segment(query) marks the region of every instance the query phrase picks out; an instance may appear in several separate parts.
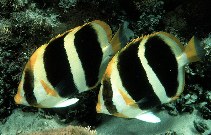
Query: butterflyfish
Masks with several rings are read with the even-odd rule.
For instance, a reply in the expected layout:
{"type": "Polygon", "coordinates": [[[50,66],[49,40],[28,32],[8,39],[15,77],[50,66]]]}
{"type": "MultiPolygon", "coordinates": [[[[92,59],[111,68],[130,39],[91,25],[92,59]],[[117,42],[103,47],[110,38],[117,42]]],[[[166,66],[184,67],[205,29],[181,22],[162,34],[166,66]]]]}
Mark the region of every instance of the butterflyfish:
{"type": "Polygon", "coordinates": [[[151,110],[156,106],[161,104],[170,102],[176,99],[180,96],[184,89],[185,81],[185,73],[184,66],[189,63],[194,62],[201,60],[204,54],[203,46],[200,46],[200,42],[193,36],[186,46],[183,46],[177,38],[170,34],[163,32],[156,32],[156,33],[138,38],[129,43],[114,56],[109,63],[106,70],[102,80],[100,89],[98,97],[98,102],[96,108],[97,112],[124,118],[135,118],[140,120],[149,122],[156,123],[161,121],[159,117],[155,116],[151,110]]]}
{"type": "Polygon", "coordinates": [[[110,60],[119,49],[129,41],[131,36],[133,36],[133,32],[127,28],[128,24],[127,22],[123,23],[113,38],[111,29],[108,24],[102,21],[96,20],[67,31],[62,34],[60,34],[52,39],[47,43],[39,47],[32,55],[26,65],[23,71],[22,76],[20,83],[18,87],[18,91],[14,98],[15,102],[18,104],[43,108],[63,107],[71,105],[77,102],[79,99],[75,98],[74,95],[82,92],[87,91],[97,86],[100,82],[107,66],[110,60]]]}

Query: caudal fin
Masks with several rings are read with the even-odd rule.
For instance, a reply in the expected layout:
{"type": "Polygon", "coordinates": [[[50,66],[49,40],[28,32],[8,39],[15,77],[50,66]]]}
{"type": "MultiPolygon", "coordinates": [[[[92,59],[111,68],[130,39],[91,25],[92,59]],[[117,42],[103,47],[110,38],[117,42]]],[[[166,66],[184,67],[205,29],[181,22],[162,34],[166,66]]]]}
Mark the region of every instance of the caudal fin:
{"type": "Polygon", "coordinates": [[[120,27],[116,33],[115,34],[111,41],[111,43],[114,53],[115,53],[125,46],[129,41],[133,36],[134,38],[134,32],[128,28],[129,23],[125,21],[120,27]]]}
{"type": "Polygon", "coordinates": [[[201,60],[205,55],[205,51],[203,47],[200,43],[200,42],[197,38],[193,36],[186,46],[185,47],[185,52],[190,63],[191,62],[195,62],[201,60]]]}

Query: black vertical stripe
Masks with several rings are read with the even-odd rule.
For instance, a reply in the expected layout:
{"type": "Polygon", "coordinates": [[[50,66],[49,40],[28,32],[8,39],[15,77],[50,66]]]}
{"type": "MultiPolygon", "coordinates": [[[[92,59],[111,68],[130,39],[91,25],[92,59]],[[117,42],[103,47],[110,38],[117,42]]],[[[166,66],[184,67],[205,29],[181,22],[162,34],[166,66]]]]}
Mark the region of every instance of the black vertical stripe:
{"type": "Polygon", "coordinates": [[[49,81],[59,94],[60,96],[64,97],[68,97],[72,95],[73,94],[78,92],[74,83],[73,76],[71,72],[69,63],[66,52],[64,46],[64,39],[66,35],[60,36],[62,37],[57,38],[48,44],[48,45],[45,50],[44,55],[44,65],[47,76],[47,78],[49,81]]]}
{"type": "Polygon", "coordinates": [[[176,58],[171,49],[162,39],[157,36],[156,36],[149,38],[145,45],[145,56],[148,61],[148,63],[155,73],[161,82],[164,87],[168,97],[172,97],[176,94],[178,86],[179,85],[177,80],[178,74],[178,67],[177,63],[176,58]]]}
{"type": "Polygon", "coordinates": [[[83,69],[85,73],[85,77],[86,81],[88,87],[91,87],[95,85],[98,81],[98,75],[100,66],[102,59],[103,54],[101,49],[100,44],[98,41],[98,36],[94,28],[92,28],[91,24],[90,24],[81,28],[75,35],[74,43],[80,60],[82,64],[83,69]]]}
{"type": "Polygon", "coordinates": [[[27,69],[26,68],[25,73],[23,87],[23,88],[25,95],[24,95],[26,100],[28,103],[28,104],[32,105],[36,105],[37,103],[36,97],[34,95],[34,76],[31,70],[27,69]]]}
{"type": "Polygon", "coordinates": [[[104,104],[109,113],[112,114],[117,113],[117,111],[116,107],[113,103],[112,99],[113,97],[113,93],[111,85],[110,78],[107,78],[103,80],[103,84],[102,84],[103,86],[102,93],[104,104]]]}
{"type": "Polygon", "coordinates": [[[120,54],[118,58],[118,66],[120,77],[122,81],[123,86],[124,86],[129,94],[137,103],[141,109],[144,109],[150,107],[153,107],[159,104],[160,104],[160,101],[156,94],[155,94],[151,85],[149,82],[145,71],[138,56],[138,49],[140,42],[141,41],[137,41],[137,42],[130,44],[127,49],[126,49],[122,52],[120,54]],[[144,99],[147,99],[149,96],[150,98],[151,99],[146,102],[142,102],[147,100],[144,99]],[[152,105],[151,103],[154,103],[153,106],[152,105]]]}

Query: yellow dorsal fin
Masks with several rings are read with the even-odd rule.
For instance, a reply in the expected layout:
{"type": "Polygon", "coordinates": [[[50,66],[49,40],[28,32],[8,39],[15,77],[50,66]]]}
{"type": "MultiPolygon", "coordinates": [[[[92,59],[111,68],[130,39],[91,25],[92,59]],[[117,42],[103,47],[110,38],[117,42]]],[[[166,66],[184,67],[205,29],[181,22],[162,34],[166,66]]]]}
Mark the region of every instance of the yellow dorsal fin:
{"type": "Polygon", "coordinates": [[[156,35],[160,37],[165,43],[165,44],[169,46],[174,53],[176,57],[180,57],[184,52],[184,47],[180,41],[174,36],[168,33],[164,32],[157,32],[156,35]]]}
{"type": "Polygon", "coordinates": [[[166,36],[176,42],[178,46],[179,46],[181,50],[184,50],[184,48],[180,41],[174,36],[171,34],[161,31],[156,33],[156,34],[160,35],[161,34],[166,36]]]}
{"type": "Polygon", "coordinates": [[[112,37],[112,32],[110,26],[104,22],[99,20],[95,20],[90,23],[96,23],[102,27],[106,32],[108,40],[111,41],[112,37]]]}

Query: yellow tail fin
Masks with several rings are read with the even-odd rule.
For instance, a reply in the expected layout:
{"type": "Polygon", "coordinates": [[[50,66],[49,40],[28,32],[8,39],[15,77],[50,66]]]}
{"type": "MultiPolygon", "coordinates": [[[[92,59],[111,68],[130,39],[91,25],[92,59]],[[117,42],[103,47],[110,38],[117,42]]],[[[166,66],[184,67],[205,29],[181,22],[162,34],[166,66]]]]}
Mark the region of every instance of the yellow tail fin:
{"type": "Polygon", "coordinates": [[[111,41],[111,43],[114,53],[115,53],[125,46],[129,41],[133,36],[134,38],[134,34],[133,31],[128,28],[129,23],[125,21],[120,27],[116,33],[115,34],[111,41]]]}
{"type": "Polygon", "coordinates": [[[200,60],[204,57],[205,53],[205,51],[203,47],[201,46],[200,42],[197,38],[193,36],[186,46],[185,47],[185,52],[190,63],[191,62],[195,62],[200,60]]]}

